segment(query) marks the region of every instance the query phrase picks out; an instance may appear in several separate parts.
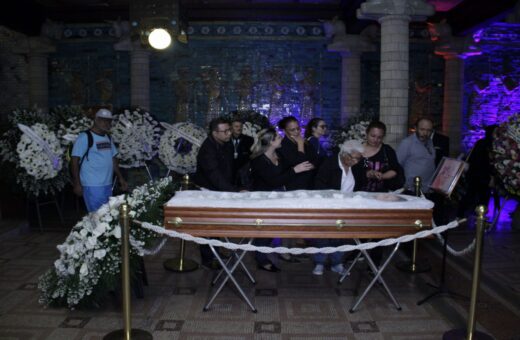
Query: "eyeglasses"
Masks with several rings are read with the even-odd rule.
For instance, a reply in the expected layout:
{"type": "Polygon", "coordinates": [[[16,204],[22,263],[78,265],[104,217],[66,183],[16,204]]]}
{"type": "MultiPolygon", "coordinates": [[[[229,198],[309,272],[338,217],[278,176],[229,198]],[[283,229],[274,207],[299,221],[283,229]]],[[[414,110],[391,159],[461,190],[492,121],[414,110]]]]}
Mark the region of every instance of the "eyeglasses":
{"type": "Polygon", "coordinates": [[[296,128],[287,129],[288,132],[300,131],[300,127],[294,127],[296,128]]]}
{"type": "Polygon", "coordinates": [[[231,133],[231,129],[227,129],[225,130],[216,130],[216,132],[220,133],[229,134],[231,133]]]}

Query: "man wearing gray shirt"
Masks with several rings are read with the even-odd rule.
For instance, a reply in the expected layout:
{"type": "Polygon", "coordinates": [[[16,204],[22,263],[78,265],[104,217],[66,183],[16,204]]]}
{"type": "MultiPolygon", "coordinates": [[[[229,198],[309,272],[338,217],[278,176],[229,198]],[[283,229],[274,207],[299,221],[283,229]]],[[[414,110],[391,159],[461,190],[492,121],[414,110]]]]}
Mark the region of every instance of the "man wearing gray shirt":
{"type": "Polygon", "coordinates": [[[405,188],[414,191],[414,178],[417,176],[421,177],[422,185],[421,189],[424,194],[428,191],[435,169],[435,151],[433,143],[430,137],[433,130],[433,120],[423,117],[418,119],[415,126],[416,130],[414,134],[410,135],[401,142],[396,151],[398,160],[404,170],[406,179],[405,188]]]}

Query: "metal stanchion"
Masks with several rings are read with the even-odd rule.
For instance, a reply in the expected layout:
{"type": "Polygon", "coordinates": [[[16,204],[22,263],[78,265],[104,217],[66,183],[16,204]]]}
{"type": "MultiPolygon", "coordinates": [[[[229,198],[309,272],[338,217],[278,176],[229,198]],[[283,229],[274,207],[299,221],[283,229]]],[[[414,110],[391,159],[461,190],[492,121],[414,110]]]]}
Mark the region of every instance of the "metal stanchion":
{"type": "MultiPolygon", "coordinates": [[[[417,262],[417,256],[418,240],[414,238],[413,242],[413,246],[412,257],[411,261],[402,261],[397,263],[396,266],[399,270],[411,273],[422,273],[427,272],[431,270],[431,266],[428,262],[424,260],[421,262],[417,262]]],[[[414,177],[415,196],[420,197],[421,195],[421,177],[414,177]]],[[[419,230],[423,225],[418,225],[419,230]]]]}
{"type": "Polygon", "coordinates": [[[494,338],[486,333],[475,331],[476,315],[476,307],[480,282],[480,274],[482,262],[483,241],[484,233],[486,227],[485,216],[487,212],[486,207],[481,205],[476,208],[477,217],[476,234],[476,246],[475,250],[472,283],[471,298],[468,317],[467,329],[453,329],[444,333],[443,340],[456,340],[460,339],[469,340],[491,340],[494,338]]]}
{"type": "MultiPolygon", "coordinates": [[[[168,259],[164,261],[163,266],[165,269],[176,272],[190,272],[199,268],[199,264],[193,260],[185,258],[185,240],[181,239],[180,247],[179,256],[178,258],[168,259]]],[[[188,174],[185,174],[181,183],[181,190],[188,190],[190,186],[190,179],[188,174]]]]}
{"type": "Polygon", "coordinates": [[[102,339],[109,340],[117,340],[122,339],[126,340],[135,339],[153,339],[152,334],[144,330],[131,328],[131,302],[130,279],[129,237],[130,226],[129,207],[127,203],[123,203],[120,208],[120,222],[122,234],[121,240],[122,244],[121,250],[122,262],[121,274],[122,278],[122,294],[123,316],[123,320],[124,328],[109,333],[102,339]]]}

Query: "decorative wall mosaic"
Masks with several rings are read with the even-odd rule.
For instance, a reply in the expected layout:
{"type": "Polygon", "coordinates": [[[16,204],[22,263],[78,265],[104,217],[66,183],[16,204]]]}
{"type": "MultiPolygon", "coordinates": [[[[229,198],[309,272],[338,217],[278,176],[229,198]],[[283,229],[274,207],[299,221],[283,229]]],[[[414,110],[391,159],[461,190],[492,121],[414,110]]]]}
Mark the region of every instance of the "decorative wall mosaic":
{"type": "Polygon", "coordinates": [[[466,150],[470,150],[476,141],[484,136],[484,127],[494,124],[499,124],[507,119],[510,115],[520,112],[520,24],[508,24],[502,23],[493,25],[474,34],[474,39],[479,42],[483,53],[479,56],[469,58],[465,60],[465,68],[463,128],[463,145],[466,150]]]}

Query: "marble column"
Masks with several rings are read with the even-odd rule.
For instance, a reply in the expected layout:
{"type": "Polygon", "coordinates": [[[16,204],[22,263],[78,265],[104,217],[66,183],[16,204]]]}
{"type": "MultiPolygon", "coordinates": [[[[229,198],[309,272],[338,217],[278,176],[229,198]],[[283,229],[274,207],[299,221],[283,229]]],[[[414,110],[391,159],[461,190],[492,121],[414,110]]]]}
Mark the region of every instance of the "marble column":
{"type": "Polygon", "coordinates": [[[150,74],[149,67],[150,51],[140,47],[139,48],[135,48],[130,52],[131,72],[131,106],[138,106],[149,111],[150,107],[150,74]]]}
{"type": "Polygon", "coordinates": [[[28,37],[12,50],[15,53],[27,55],[28,79],[29,105],[44,113],[48,113],[49,111],[48,97],[49,93],[48,76],[48,55],[56,51],[55,47],[48,38],[42,37],[28,37]]]}
{"type": "Polygon", "coordinates": [[[375,47],[364,37],[356,35],[348,35],[344,34],[335,36],[333,42],[326,47],[329,52],[339,52],[342,58],[341,83],[341,125],[345,125],[351,117],[360,116],[361,98],[361,56],[362,52],[371,51],[375,51],[375,47]]]}
{"type": "Polygon", "coordinates": [[[358,9],[357,18],[376,20],[381,24],[381,56],[380,91],[380,118],[387,126],[386,143],[395,146],[407,135],[408,111],[409,55],[409,21],[421,21],[435,12],[433,6],[422,0],[368,0],[358,9]]]}
{"type": "Polygon", "coordinates": [[[360,114],[361,99],[361,66],[360,53],[356,52],[345,52],[341,52],[342,62],[341,87],[341,125],[344,126],[347,122],[349,118],[357,116],[360,114]]]}
{"type": "Polygon", "coordinates": [[[464,60],[468,57],[481,54],[481,52],[471,46],[467,46],[465,38],[451,38],[448,44],[443,45],[435,49],[435,54],[442,56],[445,60],[444,81],[444,96],[442,120],[442,130],[450,139],[450,152],[452,156],[457,156],[461,152],[462,142],[461,136],[464,92],[464,60]]]}
{"type": "Polygon", "coordinates": [[[126,37],[114,45],[114,49],[117,51],[129,51],[130,56],[131,96],[130,100],[133,107],[139,107],[146,110],[150,110],[150,72],[149,68],[150,58],[150,51],[144,47],[138,42],[133,42],[127,37],[126,37]]]}

